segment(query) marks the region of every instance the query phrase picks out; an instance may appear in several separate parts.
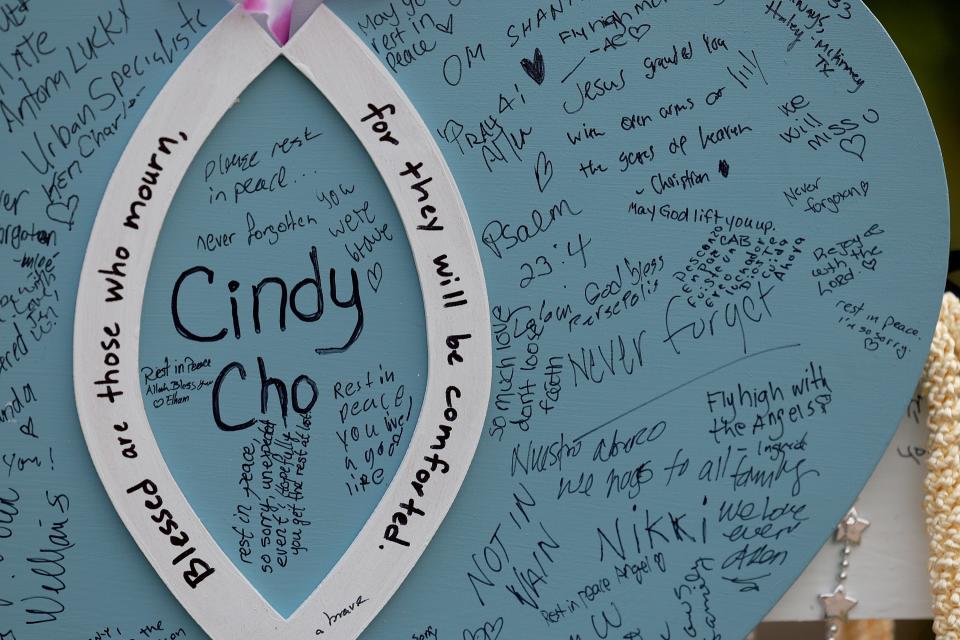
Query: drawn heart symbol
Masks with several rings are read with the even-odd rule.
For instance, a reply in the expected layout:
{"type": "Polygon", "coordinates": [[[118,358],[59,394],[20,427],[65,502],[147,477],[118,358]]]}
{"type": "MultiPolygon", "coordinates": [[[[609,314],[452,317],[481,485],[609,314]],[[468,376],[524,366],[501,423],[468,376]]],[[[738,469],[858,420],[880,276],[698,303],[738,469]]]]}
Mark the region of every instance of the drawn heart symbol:
{"type": "Polygon", "coordinates": [[[75,217],[80,201],[78,195],[70,195],[65,202],[52,202],[46,206],[46,216],[51,221],[67,225],[67,229],[72,229],[75,217]]]}
{"type": "Polygon", "coordinates": [[[870,258],[872,259],[862,261],[862,266],[866,269],[871,271],[875,271],[877,264],[877,258],[870,258]]]}
{"type": "Polygon", "coordinates": [[[864,161],[864,154],[867,141],[865,136],[861,134],[857,134],[849,138],[841,139],[840,145],[841,149],[846,152],[857,157],[862,161],[864,161]]]}
{"type": "Polygon", "coordinates": [[[729,163],[725,160],[721,159],[718,166],[720,174],[725,178],[728,178],[730,173],[730,167],[729,163]]]}
{"type": "Polygon", "coordinates": [[[376,262],[373,267],[367,269],[367,276],[368,282],[371,288],[375,293],[378,292],[383,276],[383,269],[380,262],[376,262]]]}
{"type": "Polygon", "coordinates": [[[552,179],[553,175],[553,166],[552,162],[548,160],[545,152],[541,151],[538,156],[535,168],[535,175],[539,191],[543,193],[552,179]]]}
{"type": "Polygon", "coordinates": [[[451,13],[446,23],[435,22],[434,25],[437,30],[449,35],[453,35],[453,25],[454,17],[452,13],[451,13]]]}
{"type": "Polygon", "coordinates": [[[499,617],[493,622],[485,622],[482,627],[472,630],[464,630],[462,637],[465,640],[498,640],[503,629],[504,623],[503,617],[499,617]]]}
{"type": "Polygon", "coordinates": [[[535,48],[533,61],[526,58],[521,59],[521,65],[526,74],[539,85],[543,84],[545,77],[545,64],[541,49],[535,48]]]}
{"type": "MultiPolygon", "coordinates": [[[[451,173],[423,121],[388,72],[351,30],[324,4],[282,49],[249,17],[235,9],[210,31],[172,76],[136,129],[106,189],[87,249],[78,290],[74,336],[74,392],[85,440],[102,482],[124,524],[174,596],[213,640],[356,638],[378,614],[419,559],[448,512],[472,461],[483,427],[491,382],[491,331],[485,283],[473,231],[451,173]],[[180,183],[203,142],[246,87],[281,55],[287,57],[327,98],[354,131],[380,173],[400,212],[420,279],[426,314],[429,377],[421,411],[401,465],[366,524],[331,571],[288,619],[281,616],[246,579],[203,525],[167,466],[147,418],[139,388],[139,328],[150,261],[167,212],[180,183]],[[431,179],[430,207],[443,212],[442,224],[421,218],[422,205],[398,168],[413,161],[431,179]],[[122,296],[108,304],[104,303],[102,260],[124,265],[122,296]],[[100,346],[108,344],[120,381],[105,388],[96,363],[106,360],[100,346]],[[149,175],[149,209],[130,205],[130,193],[137,194],[145,175],[149,175]],[[436,269],[442,255],[444,274],[436,269]],[[456,280],[444,275],[454,268],[456,280]],[[205,105],[201,111],[183,105],[205,105]]],[[[383,273],[377,264],[372,270],[378,286],[383,273]]]]}

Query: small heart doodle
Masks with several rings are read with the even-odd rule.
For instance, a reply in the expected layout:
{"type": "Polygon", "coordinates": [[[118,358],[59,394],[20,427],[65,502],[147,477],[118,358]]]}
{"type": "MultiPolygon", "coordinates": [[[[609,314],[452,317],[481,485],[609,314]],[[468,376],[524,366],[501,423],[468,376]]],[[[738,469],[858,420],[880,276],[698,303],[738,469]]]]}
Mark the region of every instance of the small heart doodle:
{"type": "Polygon", "coordinates": [[[367,279],[371,288],[376,294],[377,293],[382,282],[383,274],[383,269],[380,262],[376,262],[372,268],[367,269],[367,279]]]}
{"type": "Polygon", "coordinates": [[[543,193],[552,179],[553,175],[553,163],[547,157],[545,153],[541,151],[538,156],[535,168],[535,174],[539,191],[543,193]]]}
{"type": "Polygon", "coordinates": [[[52,221],[66,225],[68,230],[72,230],[75,221],[75,217],[80,201],[78,195],[72,195],[64,201],[51,202],[47,205],[45,210],[47,218],[52,221]]]}
{"type": "Polygon", "coordinates": [[[841,149],[846,152],[857,157],[862,161],[864,160],[864,154],[867,141],[865,136],[861,134],[857,134],[849,138],[841,139],[840,145],[841,149]]]}
{"type": "Polygon", "coordinates": [[[541,50],[536,47],[532,61],[526,58],[521,60],[521,65],[526,74],[539,85],[543,84],[545,77],[545,62],[541,50]]]}
{"type": "Polygon", "coordinates": [[[449,35],[453,35],[453,23],[454,17],[452,13],[451,13],[446,23],[435,22],[434,27],[439,31],[449,35]]]}

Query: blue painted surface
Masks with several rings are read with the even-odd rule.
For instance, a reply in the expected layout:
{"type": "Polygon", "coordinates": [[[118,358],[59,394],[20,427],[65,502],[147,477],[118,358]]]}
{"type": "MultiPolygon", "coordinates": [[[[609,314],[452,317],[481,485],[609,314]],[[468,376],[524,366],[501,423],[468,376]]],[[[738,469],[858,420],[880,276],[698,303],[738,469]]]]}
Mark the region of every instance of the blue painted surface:
{"type": "MultiPolygon", "coordinates": [[[[748,2],[551,3],[513,2],[352,2],[331,5],[381,55],[434,131],[462,191],[480,244],[493,308],[495,374],[487,430],[461,494],[420,564],[363,637],[420,637],[431,627],[443,638],[646,637],[743,637],[797,576],[867,479],[913,390],[936,317],[946,249],[946,186],[936,140],[915,84],[891,42],[860,3],[822,3],[820,19],[748,2]]],[[[294,70],[281,60],[256,81],[213,134],[182,185],[157,249],[142,326],[142,364],[152,368],[147,410],[171,468],[216,538],[275,607],[292,612],[334,563],[374,506],[382,490],[343,483],[381,468],[388,482],[408,439],[381,426],[407,406],[415,423],[425,379],[422,301],[399,220],[380,179],[342,121],[294,70]],[[259,414],[258,355],[270,374],[291,383],[301,372],[316,381],[319,392],[305,457],[301,524],[277,522],[264,546],[259,503],[244,491],[244,446],[254,449],[249,490],[264,494],[261,429],[225,433],[212,422],[210,384],[230,361],[242,362],[248,375],[224,386],[225,417],[239,421],[259,414]],[[286,332],[278,329],[275,287],[264,289],[262,332],[252,331],[250,286],[266,276],[281,276],[289,287],[312,275],[309,248],[315,245],[327,307],[319,322],[300,322],[288,308],[286,332]],[[177,334],[169,309],[176,276],[199,264],[216,272],[214,286],[192,279],[182,298],[189,327],[231,333],[218,343],[197,343],[177,334]],[[354,327],[355,311],[330,304],[327,269],[347,290],[355,268],[365,323],[357,343],[341,355],[317,355],[313,349],[341,343],[354,327]],[[237,279],[242,339],[232,339],[227,282],[237,279]],[[275,190],[234,197],[235,182],[260,177],[275,190]],[[384,223],[391,238],[362,247],[384,223]],[[175,398],[167,401],[173,378],[188,382],[175,398]],[[234,154],[245,169],[215,163],[234,154]],[[292,554],[295,527],[306,550],[292,554]],[[396,376],[380,384],[380,364],[396,376]],[[402,384],[401,407],[388,407],[402,384]]],[[[0,633],[16,638],[115,637],[204,637],[153,574],[113,512],[90,465],[73,409],[70,363],[72,296],[92,216],[127,135],[185,52],[123,84],[127,102],[110,103],[112,70],[170,52],[178,32],[192,44],[227,8],[213,1],[189,4],[126,2],[130,30],[81,70],[69,65],[96,9],[120,23],[119,3],[91,2],[55,17],[32,7],[23,26],[0,35],[7,49],[27,33],[46,30],[57,48],[29,71],[30,84],[62,68],[70,84],[4,137],[4,192],[30,191],[3,212],[4,291],[19,298],[43,291],[32,317],[7,301],[0,316],[3,418],[0,495],[13,522],[0,521],[0,606],[0,633]],[[101,129],[126,112],[95,153],[75,136],[64,151],[51,124],[69,122],[87,101],[101,129]],[[62,590],[42,571],[56,560],[57,522],[67,533],[62,590]],[[27,257],[40,253],[56,265],[37,276],[27,257]],[[56,232],[47,247],[15,225],[56,232]],[[33,134],[46,143],[51,166],[45,174],[33,134]],[[50,623],[27,609],[58,608],[64,607],[50,623]],[[139,631],[161,619],[165,634],[139,631]]],[[[266,413],[278,438],[303,423],[292,409],[285,428],[273,394],[266,413]]],[[[0,73],[5,105],[20,94],[15,81],[0,73]]]]}

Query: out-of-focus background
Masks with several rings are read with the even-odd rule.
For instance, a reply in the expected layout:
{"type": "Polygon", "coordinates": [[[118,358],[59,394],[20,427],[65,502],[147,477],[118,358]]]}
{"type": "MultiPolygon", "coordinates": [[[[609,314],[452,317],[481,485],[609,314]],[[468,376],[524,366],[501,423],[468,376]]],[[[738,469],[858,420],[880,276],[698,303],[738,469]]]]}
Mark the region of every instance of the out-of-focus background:
{"type": "MultiPolygon", "coordinates": [[[[960,90],[957,79],[960,75],[960,4],[955,0],[864,0],[876,15],[894,40],[910,66],[925,97],[935,125],[943,152],[951,195],[951,250],[960,249],[960,147],[960,90]]],[[[960,276],[954,279],[960,283],[960,276]]]]}

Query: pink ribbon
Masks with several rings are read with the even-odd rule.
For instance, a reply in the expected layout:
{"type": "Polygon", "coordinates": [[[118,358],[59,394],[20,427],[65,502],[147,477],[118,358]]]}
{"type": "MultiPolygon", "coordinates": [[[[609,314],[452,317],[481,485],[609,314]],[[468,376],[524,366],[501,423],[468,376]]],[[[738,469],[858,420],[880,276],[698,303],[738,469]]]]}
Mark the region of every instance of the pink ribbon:
{"type": "Polygon", "coordinates": [[[267,26],[278,42],[283,45],[289,40],[291,33],[291,23],[294,0],[242,0],[241,6],[243,10],[249,13],[262,14],[267,17],[267,26]]]}

